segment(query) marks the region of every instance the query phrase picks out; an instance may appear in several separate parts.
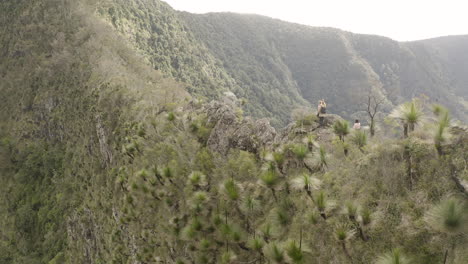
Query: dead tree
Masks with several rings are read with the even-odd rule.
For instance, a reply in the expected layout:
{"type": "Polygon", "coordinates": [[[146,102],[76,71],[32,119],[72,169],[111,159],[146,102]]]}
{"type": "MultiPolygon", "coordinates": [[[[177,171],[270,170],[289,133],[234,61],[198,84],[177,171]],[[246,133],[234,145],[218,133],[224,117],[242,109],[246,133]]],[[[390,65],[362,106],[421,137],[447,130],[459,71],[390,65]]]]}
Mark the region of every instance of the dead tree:
{"type": "Polygon", "coordinates": [[[373,136],[375,135],[375,118],[377,114],[379,111],[380,106],[384,103],[385,99],[385,97],[381,97],[376,95],[376,94],[371,91],[369,91],[366,102],[365,103],[365,110],[367,113],[369,117],[370,121],[370,135],[373,136]]]}

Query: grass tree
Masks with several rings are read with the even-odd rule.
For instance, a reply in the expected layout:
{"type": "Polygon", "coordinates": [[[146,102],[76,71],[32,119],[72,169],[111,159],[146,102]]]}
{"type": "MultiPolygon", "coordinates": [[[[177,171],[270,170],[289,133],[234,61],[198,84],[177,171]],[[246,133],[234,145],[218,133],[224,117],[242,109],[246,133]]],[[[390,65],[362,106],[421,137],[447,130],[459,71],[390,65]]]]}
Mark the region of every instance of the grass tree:
{"type": "Polygon", "coordinates": [[[308,134],[305,138],[304,136],[303,143],[306,144],[310,152],[311,151],[312,151],[314,147],[315,145],[316,147],[316,135],[312,134],[308,134]]]}
{"type": "Polygon", "coordinates": [[[365,241],[366,241],[369,239],[368,235],[366,235],[365,231],[366,227],[368,227],[372,221],[372,214],[371,210],[367,207],[363,207],[365,208],[361,208],[360,213],[359,217],[358,215],[359,227],[360,227],[359,230],[361,238],[365,241]]]}
{"type": "Polygon", "coordinates": [[[422,110],[417,101],[413,99],[413,101],[405,103],[401,105],[394,109],[390,116],[397,119],[401,120],[403,124],[404,137],[408,137],[408,133],[414,131],[416,125],[421,121],[422,115],[422,110]]]}
{"type": "Polygon", "coordinates": [[[443,155],[443,150],[442,148],[443,144],[447,142],[451,136],[448,130],[450,126],[450,118],[448,110],[438,105],[434,106],[434,113],[438,118],[438,123],[437,121],[436,128],[434,138],[434,144],[437,151],[439,155],[443,155]]]}
{"type": "Polygon", "coordinates": [[[173,169],[171,167],[167,166],[163,168],[163,172],[162,173],[163,177],[167,179],[170,183],[174,184],[173,177],[174,179],[174,174],[175,174],[173,169]]]}
{"type": "Polygon", "coordinates": [[[285,259],[284,250],[279,246],[275,243],[274,242],[269,244],[264,247],[264,253],[267,258],[273,263],[278,263],[276,264],[284,263],[285,259]]]}
{"type": "MultiPolygon", "coordinates": [[[[366,214],[366,220],[362,222],[362,218],[363,217],[358,214],[358,206],[352,202],[348,202],[345,204],[344,211],[345,215],[346,215],[355,228],[359,233],[360,236],[363,241],[368,241],[363,229],[364,223],[365,221],[367,225],[371,221],[367,222],[370,216],[366,214]]],[[[368,210],[364,210],[365,213],[368,210]]]]}
{"type": "Polygon", "coordinates": [[[338,120],[334,123],[333,127],[334,133],[338,136],[340,140],[344,142],[345,136],[349,134],[350,132],[349,125],[347,121],[345,120],[338,120]]]}
{"type": "Polygon", "coordinates": [[[351,138],[351,142],[358,147],[361,152],[363,152],[363,148],[367,145],[367,135],[365,131],[358,130],[354,132],[351,138]]]}
{"type": "Polygon", "coordinates": [[[267,170],[263,172],[262,172],[260,176],[260,180],[263,185],[271,190],[273,196],[275,200],[276,201],[277,201],[277,197],[276,195],[275,188],[279,181],[279,178],[277,173],[273,170],[267,170]]]}
{"type": "Polygon", "coordinates": [[[329,200],[326,195],[324,191],[320,191],[317,195],[315,199],[315,201],[316,205],[321,217],[326,220],[328,216],[326,215],[333,209],[334,205],[334,202],[329,200]]]}
{"type": "Polygon", "coordinates": [[[303,173],[291,180],[291,187],[296,190],[305,191],[309,197],[313,200],[314,200],[313,196],[312,195],[312,190],[316,190],[320,187],[321,183],[321,181],[320,180],[316,178],[311,176],[312,175],[305,173],[303,173]]]}
{"type": "Polygon", "coordinates": [[[376,264],[409,264],[411,263],[409,259],[398,249],[395,249],[390,252],[384,254],[377,259],[376,264]]]}
{"type": "Polygon", "coordinates": [[[201,191],[197,191],[199,192],[195,192],[189,202],[190,207],[192,207],[197,213],[201,211],[202,211],[203,207],[209,200],[209,196],[207,192],[201,191]]]}
{"type": "Polygon", "coordinates": [[[318,168],[319,169],[323,171],[328,165],[328,156],[326,151],[324,147],[322,146],[321,146],[315,150],[313,154],[313,159],[315,164],[318,168]]]}
{"type": "Polygon", "coordinates": [[[173,121],[176,119],[176,116],[174,112],[169,112],[167,115],[167,120],[172,122],[173,121]]]}
{"type": "Polygon", "coordinates": [[[256,199],[254,199],[251,195],[247,195],[243,200],[241,206],[242,211],[243,211],[246,217],[247,223],[247,229],[253,232],[253,233],[255,237],[255,230],[252,226],[251,222],[254,218],[254,214],[259,211],[260,211],[260,201],[256,199]]]}
{"type": "Polygon", "coordinates": [[[272,156],[274,161],[278,167],[278,168],[281,172],[283,171],[283,167],[285,159],[284,153],[281,151],[275,151],[277,152],[273,152],[272,156]]]}
{"type": "Polygon", "coordinates": [[[294,146],[293,145],[292,151],[295,155],[297,159],[298,159],[300,163],[304,163],[303,162],[307,155],[309,151],[308,147],[306,145],[302,144],[298,144],[294,146]]]}
{"type": "Polygon", "coordinates": [[[198,171],[194,171],[189,175],[188,180],[187,182],[195,188],[200,188],[207,185],[207,180],[206,175],[198,171]]]}
{"type": "Polygon", "coordinates": [[[248,242],[248,246],[250,249],[260,253],[262,255],[263,255],[262,250],[264,246],[265,243],[263,239],[259,237],[253,237],[255,238],[251,238],[248,242]]]}
{"type": "Polygon", "coordinates": [[[278,207],[274,212],[275,214],[275,218],[276,222],[279,226],[284,228],[288,226],[291,222],[291,218],[289,212],[283,208],[282,207],[278,207]]]}
{"type": "Polygon", "coordinates": [[[240,199],[240,188],[238,184],[232,179],[228,179],[224,181],[221,187],[221,190],[224,195],[226,195],[227,198],[232,201],[236,201],[240,199]]]}
{"type": "Polygon", "coordinates": [[[350,228],[347,224],[338,224],[335,229],[335,238],[341,246],[346,257],[352,262],[352,258],[347,247],[347,241],[351,240],[353,237],[355,233],[355,231],[351,229],[350,228]]]}
{"type": "Polygon", "coordinates": [[[231,251],[226,251],[221,255],[221,259],[220,263],[224,264],[228,264],[235,263],[237,256],[231,251]]]}
{"type": "Polygon", "coordinates": [[[453,255],[456,245],[456,237],[461,234],[465,232],[467,227],[468,213],[468,207],[465,203],[454,198],[448,198],[448,199],[441,201],[438,205],[434,206],[431,210],[429,210],[426,216],[427,222],[433,229],[447,235],[447,243],[448,247],[445,252],[444,257],[444,264],[447,263],[448,257],[451,249],[453,255]]]}
{"type": "Polygon", "coordinates": [[[290,260],[291,263],[297,264],[304,263],[304,255],[301,246],[297,244],[298,243],[294,240],[292,240],[287,243],[285,248],[287,255],[290,260]]]}

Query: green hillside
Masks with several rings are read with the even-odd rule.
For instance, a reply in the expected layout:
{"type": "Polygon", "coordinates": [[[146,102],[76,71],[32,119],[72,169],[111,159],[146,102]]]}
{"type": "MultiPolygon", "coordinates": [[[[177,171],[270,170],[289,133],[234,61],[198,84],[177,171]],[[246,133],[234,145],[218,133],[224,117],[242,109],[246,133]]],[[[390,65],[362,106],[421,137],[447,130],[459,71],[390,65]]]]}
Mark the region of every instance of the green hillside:
{"type": "MultiPolygon", "coordinates": [[[[463,124],[454,121],[449,111],[423,98],[411,102],[408,94],[391,95],[389,85],[371,86],[381,72],[371,72],[382,58],[376,55],[364,60],[355,46],[365,47],[367,36],[359,37],[334,29],[317,29],[310,35],[311,28],[250,16],[226,15],[192,16],[175,12],[167,5],[157,0],[79,0],[0,1],[0,157],[0,263],[16,264],[187,263],[395,263],[443,263],[462,264],[468,257],[467,244],[468,130],[463,124]],[[372,138],[366,130],[350,130],[348,122],[336,115],[326,115],[321,125],[313,112],[295,109],[321,97],[328,99],[331,111],[347,116],[359,110],[355,93],[372,87],[375,94],[388,96],[390,101],[382,109],[390,113],[392,105],[404,100],[410,102],[397,108],[380,123],[381,128],[372,138]],[[316,59],[305,61],[299,48],[316,59]],[[256,117],[272,117],[274,126],[287,125],[283,128],[274,128],[267,119],[256,117]],[[233,35],[230,42],[224,41],[225,34],[233,35]],[[219,33],[202,38],[211,31],[219,33]],[[256,24],[257,18],[268,22],[256,24]]],[[[448,51],[439,55],[446,70],[464,64],[450,61],[464,46],[435,41],[410,44],[448,51]]],[[[460,72],[451,69],[449,78],[458,80],[452,91],[462,97],[464,81],[460,72]]],[[[458,114],[462,113],[456,104],[446,104],[458,114]]],[[[383,39],[386,44],[403,45],[383,39]]],[[[440,91],[449,101],[451,95],[440,91]]]]}
{"type": "MultiPolygon", "coordinates": [[[[179,13],[187,26],[195,36],[209,48],[217,58],[224,62],[225,68],[237,80],[242,80],[239,84],[246,89],[281,93],[298,94],[314,106],[320,98],[326,98],[333,112],[349,118],[354,117],[365,118],[361,111],[370,91],[388,99],[386,107],[388,111],[395,105],[414,97],[426,95],[431,101],[447,104],[459,119],[466,120],[468,114],[466,106],[467,94],[466,70],[464,58],[468,44],[464,36],[416,42],[400,43],[384,37],[354,34],[330,28],[318,28],[289,23],[260,16],[225,13],[198,15],[187,13],[179,13]]],[[[269,101],[261,103],[268,106],[269,101]]]]}
{"type": "MultiPolygon", "coordinates": [[[[165,3],[160,1],[141,0],[135,1],[111,0],[100,4],[98,8],[100,15],[120,33],[131,42],[138,51],[154,68],[162,71],[166,76],[170,76],[186,84],[186,89],[194,95],[212,99],[227,91],[233,92],[239,97],[247,99],[250,103],[245,106],[246,114],[261,117],[269,117],[277,125],[284,125],[286,121],[290,119],[290,113],[294,108],[307,104],[297,92],[289,89],[291,85],[279,91],[271,91],[272,84],[279,85],[278,81],[273,81],[274,75],[270,72],[255,72],[257,79],[248,82],[244,79],[250,77],[234,75],[226,70],[229,64],[214,57],[211,51],[202,43],[198,41],[179,18],[177,13],[165,3]],[[261,76],[265,73],[270,76],[261,76]]],[[[278,70],[277,73],[281,74],[282,70],[278,70]]]]}

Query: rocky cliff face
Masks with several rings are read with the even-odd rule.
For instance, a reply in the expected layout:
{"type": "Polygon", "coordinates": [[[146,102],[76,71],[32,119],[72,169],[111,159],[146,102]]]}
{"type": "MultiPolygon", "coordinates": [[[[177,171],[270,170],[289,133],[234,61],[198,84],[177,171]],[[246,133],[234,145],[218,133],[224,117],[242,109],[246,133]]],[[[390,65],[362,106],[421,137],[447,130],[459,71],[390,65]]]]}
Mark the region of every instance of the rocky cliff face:
{"type": "Polygon", "coordinates": [[[240,104],[236,97],[227,97],[221,101],[213,101],[203,106],[201,111],[208,116],[207,125],[213,127],[208,138],[207,145],[212,151],[227,155],[231,149],[239,149],[260,155],[260,152],[275,145],[285,144],[289,142],[297,142],[296,138],[300,138],[299,143],[305,135],[312,133],[316,133],[320,140],[331,141],[333,136],[331,128],[334,123],[338,120],[343,120],[339,116],[332,114],[325,115],[321,125],[318,119],[306,126],[300,126],[295,122],[291,123],[286,127],[276,130],[270,123],[268,119],[254,119],[250,117],[245,117],[239,116],[240,104]]]}

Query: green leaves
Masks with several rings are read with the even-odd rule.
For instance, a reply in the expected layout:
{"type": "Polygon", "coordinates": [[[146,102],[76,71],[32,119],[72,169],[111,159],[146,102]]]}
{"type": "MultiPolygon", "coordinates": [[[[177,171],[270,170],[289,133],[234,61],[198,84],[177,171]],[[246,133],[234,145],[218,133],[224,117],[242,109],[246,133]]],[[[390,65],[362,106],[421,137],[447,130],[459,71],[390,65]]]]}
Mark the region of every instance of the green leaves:
{"type": "Polygon", "coordinates": [[[292,262],[296,264],[303,263],[304,259],[304,256],[302,251],[298,244],[294,240],[287,243],[286,248],[286,252],[288,256],[292,261],[292,262]]]}
{"type": "Polygon", "coordinates": [[[266,170],[268,171],[264,171],[260,176],[260,179],[263,184],[268,188],[274,188],[276,184],[277,184],[279,180],[278,176],[276,172],[271,170],[266,170]]]}
{"type": "Polygon", "coordinates": [[[450,140],[451,135],[448,129],[450,126],[450,119],[448,110],[444,108],[441,106],[436,105],[435,107],[434,105],[434,112],[438,118],[439,118],[437,123],[436,124],[436,129],[434,135],[434,143],[435,147],[438,152],[439,156],[443,154],[442,148],[443,144],[450,140]]]}
{"type": "Polygon", "coordinates": [[[173,121],[176,119],[176,115],[172,112],[169,112],[167,115],[167,120],[172,122],[173,121]]]}
{"type": "Polygon", "coordinates": [[[271,243],[267,245],[264,250],[265,255],[272,261],[275,263],[281,263],[283,262],[285,258],[284,254],[284,250],[279,247],[276,243],[271,243]]]}
{"type": "Polygon", "coordinates": [[[293,189],[300,190],[304,190],[308,192],[309,192],[313,189],[315,189],[315,190],[319,188],[321,184],[320,180],[306,173],[302,173],[294,178],[291,182],[291,186],[293,189]]]}
{"type": "Polygon", "coordinates": [[[338,120],[334,123],[333,128],[334,132],[340,139],[340,140],[344,141],[344,137],[349,134],[350,131],[348,122],[345,120],[338,120]]]}
{"type": "Polygon", "coordinates": [[[308,152],[308,147],[306,145],[300,144],[296,144],[298,145],[293,146],[292,151],[296,156],[297,159],[301,161],[303,161],[305,158],[308,152]]]}
{"type": "Polygon", "coordinates": [[[448,198],[448,199],[441,201],[438,205],[434,206],[431,210],[427,212],[426,219],[428,224],[433,228],[438,231],[449,234],[457,234],[464,231],[467,227],[467,222],[468,212],[466,204],[454,198],[448,198]]]}
{"type": "Polygon", "coordinates": [[[356,145],[361,151],[363,147],[367,145],[367,134],[366,132],[361,130],[356,130],[351,137],[351,142],[355,145],[356,145]]]}
{"type": "Polygon", "coordinates": [[[227,197],[231,200],[235,201],[239,199],[240,197],[240,191],[239,187],[235,182],[233,179],[229,179],[225,181],[222,186],[222,190],[227,197]]]}
{"type": "Polygon", "coordinates": [[[355,230],[350,229],[349,225],[348,224],[340,223],[342,224],[338,224],[335,228],[335,238],[340,242],[344,242],[351,239],[355,234],[355,230]]]}
{"type": "Polygon", "coordinates": [[[265,244],[263,239],[259,238],[253,238],[249,240],[248,245],[250,249],[261,252],[264,245],[265,244]]]}
{"type": "Polygon", "coordinates": [[[207,182],[206,175],[198,171],[195,171],[191,173],[188,178],[188,183],[194,186],[203,186],[207,185],[207,182]]]}
{"type": "Polygon", "coordinates": [[[390,115],[390,117],[391,117],[402,120],[405,126],[409,127],[409,131],[414,131],[414,126],[418,123],[419,123],[423,115],[421,107],[418,101],[417,100],[413,100],[413,101],[405,103],[401,105],[394,109],[390,115]]]}
{"type": "Polygon", "coordinates": [[[283,165],[283,164],[285,160],[284,153],[282,152],[275,152],[271,155],[273,155],[273,159],[279,168],[280,167],[283,165]]]}
{"type": "Polygon", "coordinates": [[[383,255],[379,257],[376,263],[377,264],[409,264],[411,263],[409,259],[399,250],[401,249],[395,249],[390,252],[383,255]]]}

